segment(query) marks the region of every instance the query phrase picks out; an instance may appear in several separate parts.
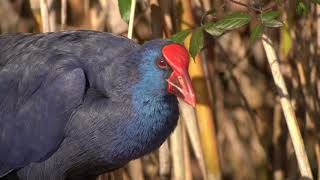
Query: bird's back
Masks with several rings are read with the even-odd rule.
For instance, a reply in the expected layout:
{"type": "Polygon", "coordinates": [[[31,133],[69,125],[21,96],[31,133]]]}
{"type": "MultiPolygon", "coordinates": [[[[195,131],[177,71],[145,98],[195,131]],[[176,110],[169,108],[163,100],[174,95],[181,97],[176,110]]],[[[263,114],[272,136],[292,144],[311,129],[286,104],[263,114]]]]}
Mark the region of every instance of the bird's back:
{"type": "Polygon", "coordinates": [[[126,38],[116,36],[106,33],[91,31],[69,31],[56,33],[38,34],[20,34],[0,36],[0,177],[13,169],[18,169],[18,176],[24,179],[46,179],[50,180],[75,179],[86,179],[122,166],[129,161],[152,151],[161,145],[173,130],[177,123],[178,117],[178,109],[176,97],[168,92],[165,79],[169,72],[159,68],[156,63],[162,55],[162,48],[168,41],[155,41],[141,46],[126,38]]]}
{"type": "Polygon", "coordinates": [[[24,33],[20,33],[8,34],[0,36],[0,66],[4,66],[12,58],[20,62],[22,60],[18,58],[23,55],[35,53],[37,49],[45,52],[50,50],[57,51],[61,51],[61,53],[70,53],[76,56],[81,57],[88,60],[93,57],[97,57],[102,60],[101,58],[106,59],[111,59],[115,57],[120,56],[127,53],[133,49],[139,46],[139,45],[128,39],[124,37],[118,36],[108,33],[94,31],[84,30],[80,30],[76,31],[66,31],[50,33],[36,34],[24,33]]]}
{"type": "Polygon", "coordinates": [[[139,46],[135,43],[125,38],[106,33],[91,31],[68,31],[64,32],[41,34],[11,34],[0,36],[0,145],[0,177],[4,175],[13,169],[22,167],[31,162],[45,160],[58,148],[64,137],[64,129],[69,118],[74,109],[82,103],[88,74],[97,68],[101,68],[100,64],[105,66],[114,61],[117,57],[127,53],[139,46]]]}

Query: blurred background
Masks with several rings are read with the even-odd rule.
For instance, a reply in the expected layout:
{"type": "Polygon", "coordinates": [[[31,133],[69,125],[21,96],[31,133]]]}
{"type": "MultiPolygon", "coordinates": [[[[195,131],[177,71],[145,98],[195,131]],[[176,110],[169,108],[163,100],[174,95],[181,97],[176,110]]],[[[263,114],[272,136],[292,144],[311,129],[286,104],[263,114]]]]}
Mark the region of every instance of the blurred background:
{"type": "MultiPolygon", "coordinates": [[[[204,44],[202,50],[195,59],[191,61],[190,71],[197,95],[198,106],[189,115],[181,118],[179,126],[174,133],[160,149],[153,153],[130,163],[124,168],[99,176],[99,180],[115,179],[132,180],[155,180],[159,179],[188,180],[213,179],[211,180],[230,179],[244,180],[259,179],[263,180],[272,179],[280,180],[289,179],[299,179],[300,175],[296,159],[279,100],[262,44],[259,39],[255,42],[250,41],[250,33],[258,21],[253,18],[247,26],[226,33],[219,37],[214,37],[204,33],[204,44]]],[[[257,0],[253,1],[245,0],[234,1],[218,0],[138,0],[136,4],[133,34],[133,40],[140,43],[155,38],[167,38],[184,29],[192,29],[200,26],[207,11],[214,9],[214,15],[205,17],[206,21],[214,21],[231,12],[243,11],[256,15],[252,8],[265,8],[279,12],[279,19],[285,24],[280,28],[264,29],[274,42],[274,46],[279,57],[281,70],[284,76],[302,135],[314,178],[320,180],[319,111],[320,85],[320,61],[319,57],[320,49],[320,7],[316,3],[306,2],[302,0],[285,0],[281,1],[257,0]]],[[[121,17],[117,0],[0,0],[0,33],[26,32],[35,33],[76,29],[87,29],[110,32],[127,37],[128,25],[121,17]]],[[[188,38],[185,45],[188,46],[188,38]]]]}

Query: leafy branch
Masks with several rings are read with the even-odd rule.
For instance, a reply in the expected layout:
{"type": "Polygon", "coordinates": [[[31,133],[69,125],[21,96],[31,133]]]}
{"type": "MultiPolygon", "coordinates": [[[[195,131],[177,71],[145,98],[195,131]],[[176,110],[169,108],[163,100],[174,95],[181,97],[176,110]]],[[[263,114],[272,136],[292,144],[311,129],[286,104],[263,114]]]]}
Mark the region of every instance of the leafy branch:
{"type": "MultiPolygon", "coordinates": [[[[189,53],[193,59],[199,51],[203,48],[204,40],[204,33],[208,33],[214,37],[218,37],[229,31],[237,29],[243,27],[248,24],[253,20],[257,20],[258,22],[252,30],[251,29],[250,39],[253,44],[257,39],[260,39],[265,28],[278,28],[284,25],[282,22],[276,19],[279,15],[279,12],[271,10],[277,3],[272,3],[264,8],[257,8],[253,6],[240,2],[236,0],[229,0],[230,2],[235,4],[246,8],[250,11],[255,13],[243,12],[234,12],[225,16],[218,20],[217,21],[216,16],[213,21],[203,23],[204,19],[209,15],[215,15],[215,9],[205,12],[201,19],[201,26],[193,29],[184,30],[179,32],[171,37],[169,38],[176,42],[181,43],[186,39],[189,34],[193,34],[190,40],[190,44],[189,53]]],[[[118,0],[118,3],[121,16],[124,21],[129,22],[130,14],[131,0],[118,0]]],[[[298,0],[296,7],[296,11],[298,15],[300,15],[308,11],[308,8],[310,8],[310,3],[315,3],[320,4],[320,0],[314,0],[305,2],[304,0],[298,0]]]]}
{"type": "Polygon", "coordinates": [[[189,53],[193,59],[196,55],[202,48],[204,43],[204,33],[208,33],[214,37],[218,37],[229,31],[237,29],[243,27],[248,24],[253,20],[257,20],[258,22],[256,26],[251,30],[250,37],[251,42],[254,43],[257,39],[261,38],[263,30],[266,28],[277,28],[283,26],[282,22],[276,19],[279,15],[279,12],[270,10],[272,7],[262,8],[258,8],[239,2],[235,0],[229,0],[234,4],[245,7],[250,10],[254,12],[254,15],[247,12],[234,12],[225,16],[218,20],[203,23],[204,19],[209,15],[215,15],[215,11],[211,10],[207,12],[202,16],[201,21],[201,26],[194,29],[192,29],[181,31],[171,37],[172,40],[178,43],[182,43],[186,39],[189,34],[192,34],[190,41],[189,53]]]}
{"type": "MultiPolygon", "coordinates": [[[[199,51],[200,51],[203,46],[204,42],[204,33],[206,32],[214,37],[218,37],[229,31],[243,27],[251,22],[254,18],[258,20],[258,23],[255,28],[251,31],[251,35],[250,37],[253,42],[260,38],[262,34],[263,29],[266,27],[271,28],[275,28],[280,27],[284,24],[276,19],[280,14],[276,11],[269,11],[265,12],[261,12],[254,17],[250,14],[246,12],[235,12],[225,16],[219,20],[211,22],[207,22],[203,24],[199,27],[192,29],[181,31],[169,38],[176,42],[181,43],[184,41],[189,34],[192,34],[190,42],[190,46],[189,51],[190,55],[194,58],[199,51]]],[[[209,14],[215,14],[212,10],[210,13],[205,13],[205,16],[209,14]]],[[[250,6],[245,6],[248,7],[250,6]]],[[[258,9],[253,9],[256,10],[258,9]]]]}

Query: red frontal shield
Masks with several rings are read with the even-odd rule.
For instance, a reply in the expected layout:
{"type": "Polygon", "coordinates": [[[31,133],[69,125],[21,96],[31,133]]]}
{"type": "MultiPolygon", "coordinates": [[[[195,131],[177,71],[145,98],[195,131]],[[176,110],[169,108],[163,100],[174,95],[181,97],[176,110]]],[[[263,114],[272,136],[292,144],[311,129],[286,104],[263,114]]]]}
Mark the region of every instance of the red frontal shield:
{"type": "Polygon", "coordinates": [[[185,101],[187,103],[193,106],[195,106],[196,101],[194,91],[192,87],[192,83],[188,72],[189,62],[189,56],[188,52],[182,45],[178,44],[170,44],[163,47],[162,52],[168,64],[169,64],[173,71],[169,78],[168,79],[168,90],[169,92],[174,94],[178,97],[185,101]]]}

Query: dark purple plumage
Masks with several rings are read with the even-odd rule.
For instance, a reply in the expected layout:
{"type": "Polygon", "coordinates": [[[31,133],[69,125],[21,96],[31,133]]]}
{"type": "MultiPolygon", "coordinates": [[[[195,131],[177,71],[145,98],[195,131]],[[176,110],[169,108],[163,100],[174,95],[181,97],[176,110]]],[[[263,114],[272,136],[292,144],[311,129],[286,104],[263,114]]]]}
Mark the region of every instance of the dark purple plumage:
{"type": "Polygon", "coordinates": [[[42,180],[76,179],[88,179],[102,173],[122,166],[130,160],[137,158],[156,149],[169,135],[176,125],[178,117],[177,98],[173,95],[168,93],[166,79],[171,71],[161,69],[155,65],[155,60],[162,57],[161,50],[163,46],[172,42],[165,40],[155,40],[148,42],[141,46],[126,38],[106,33],[91,31],[67,31],[63,32],[40,34],[16,34],[0,36],[0,177],[5,175],[12,171],[16,171],[20,179],[42,180]]]}

